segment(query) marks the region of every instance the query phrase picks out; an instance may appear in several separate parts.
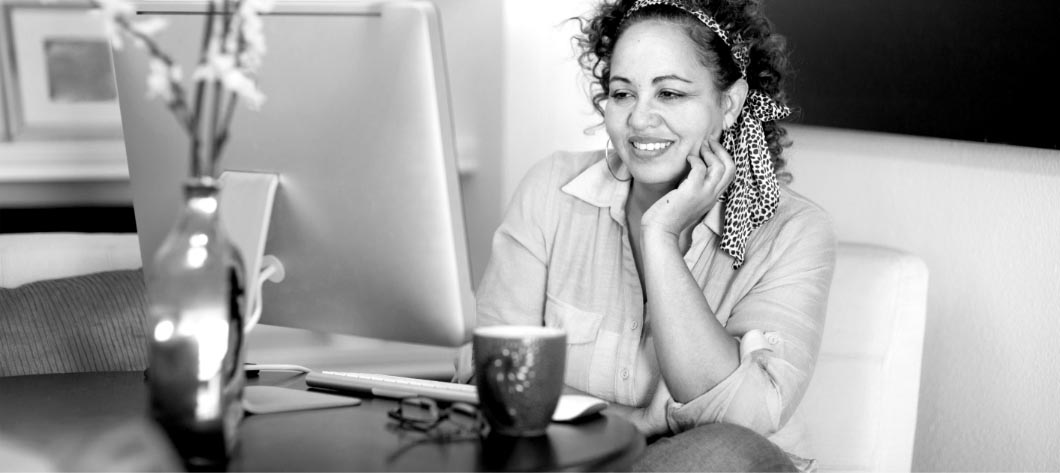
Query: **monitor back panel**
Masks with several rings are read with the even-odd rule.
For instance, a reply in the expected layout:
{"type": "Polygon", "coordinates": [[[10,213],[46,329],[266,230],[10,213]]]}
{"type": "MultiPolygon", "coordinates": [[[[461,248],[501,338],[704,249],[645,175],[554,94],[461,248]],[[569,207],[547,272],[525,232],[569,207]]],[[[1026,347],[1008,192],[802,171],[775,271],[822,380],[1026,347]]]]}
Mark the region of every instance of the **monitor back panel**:
{"type": "MultiPolygon", "coordinates": [[[[281,258],[287,272],[283,283],[263,285],[263,323],[422,343],[453,345],[466,341],[474,319],[474,306],[440,27],[433,5],[423,2],[281,2],[264,20],[268,49],[257,80],[267,99],[259,111],[238,108],[220,165],[221,169],[277,173],[280,177],[265,252],[281,258]]],[[[181,181],[189,175],[189,139],[162,102],[146,98],[147,59],[144,51],[128,47],[115,51],[115,66],[138,231],[145,266],[152,266],[152,256],[174,221],[181,199],[181,181]]],[[[166,17],[171,25],[159,35],[160,43],[185,69],[196,63],[203,19],[201,4],[188,2],[144,2],[140,10],[166,17]]]]}

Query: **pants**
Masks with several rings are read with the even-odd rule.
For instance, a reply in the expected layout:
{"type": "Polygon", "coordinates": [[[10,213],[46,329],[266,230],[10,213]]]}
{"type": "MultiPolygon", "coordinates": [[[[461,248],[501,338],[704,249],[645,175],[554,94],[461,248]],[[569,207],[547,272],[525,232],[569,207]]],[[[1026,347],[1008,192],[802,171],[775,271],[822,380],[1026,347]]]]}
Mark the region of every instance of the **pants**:
{"type": "Polygon", "coordinates": [[[650,441],[643,456],[633,466],[631,470],[641,472],[691,471],[732,472],[794,472],[798,471],[785,452],[767,439],[751,430],[734,424],[715,423],[700,426],[673,436],[663,437],[650,441]]]}

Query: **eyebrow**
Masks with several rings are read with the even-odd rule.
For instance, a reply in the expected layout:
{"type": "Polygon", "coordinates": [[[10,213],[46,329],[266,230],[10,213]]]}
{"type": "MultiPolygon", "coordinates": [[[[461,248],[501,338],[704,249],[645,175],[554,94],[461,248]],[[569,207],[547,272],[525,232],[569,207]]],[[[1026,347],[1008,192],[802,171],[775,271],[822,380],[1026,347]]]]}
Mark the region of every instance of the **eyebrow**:
{"type": "MultiPolygon", "coordinates": [[[[669,80],[675,80],[687,83],[692,84],[692,81],[679,76],[674,74],[668,74],[670,75],[659,76],[652,79],[652,84],[657,84],[664,81],[669,80]]],[[[610,81],[621,81],[627,83],[633,83],[628,79],[621,76],[612,76],[610,81]]]]}

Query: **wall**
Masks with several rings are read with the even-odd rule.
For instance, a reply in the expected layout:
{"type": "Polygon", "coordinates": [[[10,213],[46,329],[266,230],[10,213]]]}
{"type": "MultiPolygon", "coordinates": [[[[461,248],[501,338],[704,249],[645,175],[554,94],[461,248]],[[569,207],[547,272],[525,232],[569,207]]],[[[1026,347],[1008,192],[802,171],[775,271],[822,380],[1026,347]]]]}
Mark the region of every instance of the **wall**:
{"type": "MultiPolygon", "coordinates": [[[[88,214],[87,208],[104,208],[107,212],[123,210],[131,201],[128,185],[128,174],[119,127],[109,118],[117,115],[117,101],[87,102],[47,101],[45,83],[44,60],[32,51],[44,52],[43,41],[50,37],[92,39],[102,27],[97,18],[87,15],[78,19],[64,15],[73,11],[65,8],[77,0],[0,0],[0,214],[0,233],[24,231],[23,226],[33,227],[39,216],[52,217],[42,209],[61,206],[88,214]],[[38,16],[31,17],[19,16],[28,12],[56,14],[58,19],[53,22],[38,16]],[[81,107],[87,107],[93,119],[86,120],[81,107]],[[47,9],[32,8],[39,3],[47,9]],[[12,23],[16,16],[22,23],[12,23]]],[[[77,96],[68,89],[64,97],[77,96]]],[[[56,61],[60,64],[72,65],[72,61],[56,61]]],[[[49,226],[61,223],[50,219],[49,226]]],[[[96,220],[106,224],[107,217],[96,220]]],[[[66,230],[77,229],[76,223],[66,230]]],[[[91,69],[98,73],[105,69],[91,69]]]]}
{"type": "Polygon", "coordinates": [[[792,131],[791,168],[795,176],[793,187],[824,206],[834,217],[840,239],[876,243],[907,250],[924,257],[931,271],[918,423],[913,469],[920,471],[1055,471],[1060,469],[1060,421],[1055,417],[1060,400],[1060,351],[1055,348],[1055,335],[1060,332],[1060,248],[1060,197],[1060,151],[799,126],[792,131]]]}
{"type": "MultiPolygon", "coordinates": [[[[1056,151],[801,127],[793,132],[797,144],[791,151],[795,187],[821,203],[833,214],[841,238],[886,244],[924,256],[932,272],[917,434],[913,467],[914,471],[1060,471],[1060,425],[1055,413],[1060,402],[1060,352],[1053,341],[1060,328],[1060,220],[1051,217],[1060,215],[1060,152],[1056,151]]],[[[602,131],[591,137],[581,131],[599,121],[591,112],[568,41],[574,27],[561,21],[584,11],[589,2],[553,0],[533,2],[511,0],[505,3],[504,128],[504,203],[528,167],[555,149],[588,149],[603,146],[606,137],[602,131]]]]}
{"type": "Polygon", "coordinates": [[[504,4],[504,29],[503,154],[503,175],[502,202],[506,204],[519,181],[532,164],[558,149],[568,150],[602,148],[607,138],[602,129],[591,136],[584,131],[603,121],[592,109],[580,71],[575,61],[570,39],[577,30],[577,22],[564,21],[585,11],[593,2],[585,0],[506,0],[504,4]]]}
{"type": "Polygon", "coordinates": [[[502,121],[498,119],[501,115],[503,69],[499,59],[503,53],[502,20],[502,3],[494,0],[435,0],[440,12],[447,57],[458,153],[462,161],[473,163],[473,172],[461,178],[474,279],[477,283],[488,260],[489,242],[500,218],[500,208],[497,204],[502,189],[502,121]]]}

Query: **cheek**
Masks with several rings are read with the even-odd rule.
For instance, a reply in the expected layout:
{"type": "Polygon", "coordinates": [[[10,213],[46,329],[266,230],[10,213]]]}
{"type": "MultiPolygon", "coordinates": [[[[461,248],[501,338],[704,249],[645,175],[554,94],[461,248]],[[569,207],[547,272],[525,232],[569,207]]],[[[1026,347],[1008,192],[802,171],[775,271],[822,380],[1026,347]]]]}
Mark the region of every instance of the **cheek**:
{"type": "Polygon", "coordinates": [[[618,139],[625,122],[621,115],[623,115],[613,107],[609,106],[604,109],[604,124],[606,132],[614,139],[618,139]]]}
{"type": "Polygon", "coordinates": [[[719,113],[712,111],[697,110],[696,112],[687,114],[682,122],[682,134],[691,141],[696,142],[701,142],[709,137],[717,137],[720,133],[723,127],[723,116],[719,113]]]}

